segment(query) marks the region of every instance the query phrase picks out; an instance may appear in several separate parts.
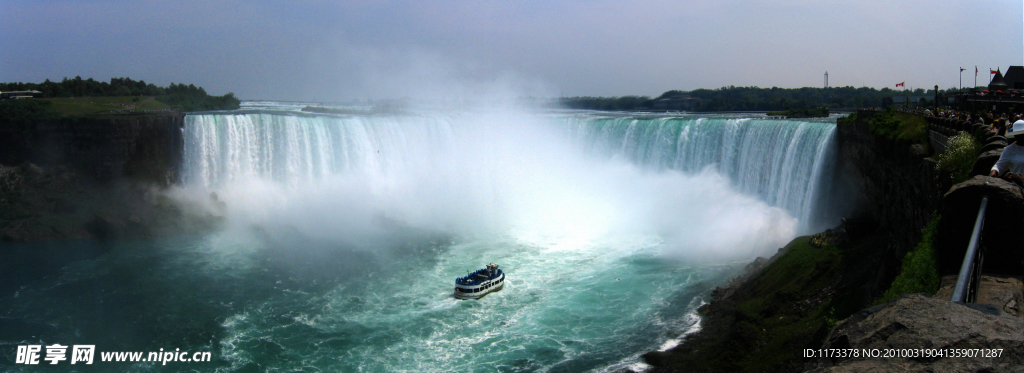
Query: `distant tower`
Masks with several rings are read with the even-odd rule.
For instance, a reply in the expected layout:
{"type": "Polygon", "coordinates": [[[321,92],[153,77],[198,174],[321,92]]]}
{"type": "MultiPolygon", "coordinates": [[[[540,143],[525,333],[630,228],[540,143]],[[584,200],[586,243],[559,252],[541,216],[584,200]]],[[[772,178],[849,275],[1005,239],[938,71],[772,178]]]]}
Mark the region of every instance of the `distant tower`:
{"type": "Polygon", "coordinates": [[[826,71],[824,75],[824,88],[828,88],[828,72],[826,71]]]}

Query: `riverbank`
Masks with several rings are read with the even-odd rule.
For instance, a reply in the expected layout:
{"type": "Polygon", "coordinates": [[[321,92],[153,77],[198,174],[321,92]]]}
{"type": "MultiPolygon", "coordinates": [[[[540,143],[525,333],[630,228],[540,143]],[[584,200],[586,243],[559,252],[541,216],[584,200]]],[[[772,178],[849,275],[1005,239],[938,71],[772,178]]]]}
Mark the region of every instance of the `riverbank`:
{"type": "Polygon", "coordinates": [[[699,332],[687,337],[682,344],[668,351],[647,353],[643,358],[655,367],[652,372],[719,372],[803,371],[806,361],[800,352],[805,348],[819,349],[836,323],[872,305],[887,289],[899,272],[903,258],[920,240],[922,230],[942,202],[942,194],[949,184],[935,169],[935,161],[929,158],[914,141],[888,138],[873,131],[868,121],[873,112],[863,112],[837,124],[836,143],[838,150],[839,183],[851,185],[851,189],[839,191],[856,203],[854,217],[835,230],[842,237],[817,247],[811,246],[811,237],[796,238],[770,260],[759,259],[764,265],[755,267],[748,275],[712,292],[710,303],[702,308],[702,326],[699,332]]]}

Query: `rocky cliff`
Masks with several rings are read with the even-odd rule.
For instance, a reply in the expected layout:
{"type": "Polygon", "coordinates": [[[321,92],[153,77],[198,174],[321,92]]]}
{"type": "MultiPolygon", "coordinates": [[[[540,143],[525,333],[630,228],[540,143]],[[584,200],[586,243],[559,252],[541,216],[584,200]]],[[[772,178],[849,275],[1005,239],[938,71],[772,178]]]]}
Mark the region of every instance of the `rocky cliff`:
{"type": "Polygon", "coordinates": [[[914,247],[920,239],[921,230],[940,207],[943,194],[952,185],[949,177],[936,171],[936,160],[926,157],[927,151],[923,144],[909,144],[884,138],[873,133],[868,122],[874,111],[862,110],[857,113],[856,119],[840,123],[837,127],[837,143],[841,174],[847,175],[859,193],[856,217],[868,219],[878,227],[878,233],[885,237],[886,247],[882,248],[888,260],[880,276],[888,280],[894,277],[905,254],[914,247]]]}
{"type": "Polygon", "coordinates": [[[91,181],[105,183],[120,179],[128,179],[166,186],[178,181],[178,168],[181,161],[183,146],[182,130],[185,116],[176,112],[157,115],[130,115],[95,118],[63,118],[50,120],[24,128],[0,125],[0,164],[14,167],[28,162],[44,168],[56,166],[65,166],[91,181]]]}
{"type": "Polygon", "coordinates": [[[194,234],[210,228],[220,220],[202,208],[181,205],[164,196],[162,190],[178,181],[183,147],[182,132],[183,114],[172,114],[119,116],[103,118],[69,118],[49,120],[27,126],[4,125],[0,118],[0,241],[32,241],[49,239],[86,238],[104,239],[153,237],[168,234],[194,234]]]}

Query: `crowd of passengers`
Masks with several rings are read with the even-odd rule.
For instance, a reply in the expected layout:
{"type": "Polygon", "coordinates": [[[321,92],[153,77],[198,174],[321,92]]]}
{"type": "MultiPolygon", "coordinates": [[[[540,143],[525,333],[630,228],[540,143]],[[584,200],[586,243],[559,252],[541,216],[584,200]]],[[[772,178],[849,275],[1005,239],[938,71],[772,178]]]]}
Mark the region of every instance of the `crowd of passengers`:
{"type": "Polygon", "coordinates": [[[924,115],[932,115],[942,118],[954,118],[985,126],[997,135],[1004,136],[1007,140],[1008,145],[1004,147],[999,159],[991,169],[989,173],[990,177],[998,177],[1011,182],[1024,189],[1024,120],[1021,114],[995,113],[991,112],[974,114],[952,110],[940,110],[934,113],[927,109],[917,111],[924,115]]]}

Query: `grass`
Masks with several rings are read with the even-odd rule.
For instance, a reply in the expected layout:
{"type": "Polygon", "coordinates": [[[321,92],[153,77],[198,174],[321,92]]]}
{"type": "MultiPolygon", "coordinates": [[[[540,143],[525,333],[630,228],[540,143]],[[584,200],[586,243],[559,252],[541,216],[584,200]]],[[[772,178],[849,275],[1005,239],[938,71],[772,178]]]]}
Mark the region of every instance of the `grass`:
{"type": "Polygon", "coordinates": [[[747,299],[737,305],[737,331],[749,341],[750,354],[745,357],[741,365],[745,371],[767,371],[794,364],[793,352],[809,346],[819,346],[830,328],[828,318],[835,318],[835,305],[829,302],[804,302],[808,299],[814,299],[831,285],[841,271],[842,251],[831,244],[817,249],[810,244],[810,237],[798,237],[787,246],[787,252],[765,269],[756,279],[747,299]]]}
{"type": "Polygon", "coordinates": [[[707,320],[700,335],[690,338],[700,338],[695,344],[685,345],[686,350],[672,356],[666,371],[719,372],[768,372],[801,371],[805,362],[800,352],[806,348],[819,348],[837,317],[844,317],[852,313],[832,299],[838,279],[842,276],[844,265],[843,250],[831,244],[818,248],[811,245],[809,236],[797,237],[787,245],[783,254],[760,272],[741,285],[731,297],[717,300],[718,307],[711,319],[707,320]]]}
{"type": "Polygon", "coordinates": [[[939,214],[935,215],[922,231],[922,239],[915,248],[904,257],[900,274],[895,278],[889,288],[875,303],[880,304],[896,299],[905,294],[921,293],[934,294],[940,286],[940,279],[938,273],[938,268],[934,246],[934,240],[940,219],[939,214]]]}
{"type": "Polygon", "coordinates": [[[50,102],[49,109],[63,117],[67,117],[101,115],[116,110],[126,110],[130,112],[142,112],[148,110],[158,110],[170,108],[167,104],[154,100],[150,100],[146,101],[148,97],[139,97],[125,96],[123,97],[91,97],[69,98],[53,98],[44,100],[50,102]]]}
{"type": "MultiPolygon", "coordinates": [[[[900,112],[892,110],[887,110],[875,113],[866,119],[870,125],[871,130],[876,134],[890,140],[921,144],[928,144],[927,130],[928,126],[924,117],[918,114],[900,112]]],[[[847,120],[856,120],[852,116],[847,120]]]]}

